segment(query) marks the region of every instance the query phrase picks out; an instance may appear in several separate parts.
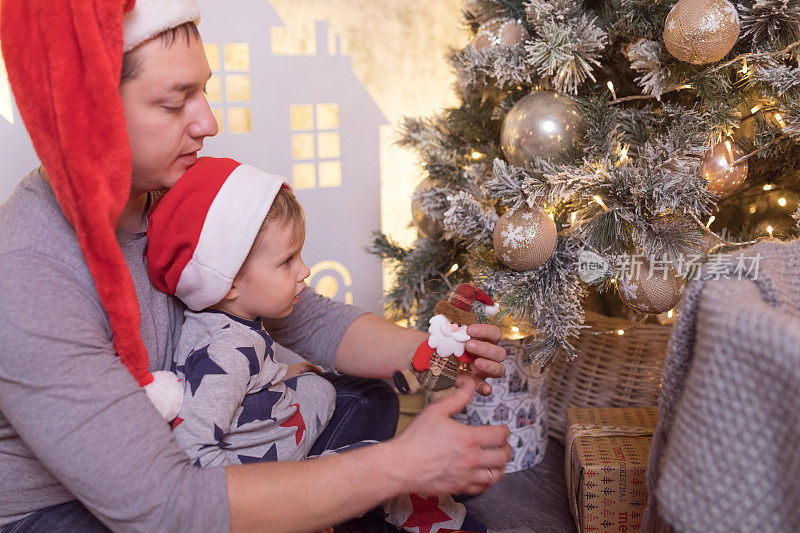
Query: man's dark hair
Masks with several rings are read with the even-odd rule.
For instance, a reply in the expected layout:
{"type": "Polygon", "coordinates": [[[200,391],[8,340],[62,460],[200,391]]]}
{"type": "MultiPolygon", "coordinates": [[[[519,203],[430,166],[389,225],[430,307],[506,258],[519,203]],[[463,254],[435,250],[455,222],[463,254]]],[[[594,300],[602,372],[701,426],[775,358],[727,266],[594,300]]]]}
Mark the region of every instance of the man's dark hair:
{"type": "MultiPolygon", "coordinates": [[[[190,21],[165,31],[153,38],[159,39],[163,47],[171,47],[179,38],[183,37],[187,44],[191,44],[192,40],[200,40],[200,33],[195,23],[190,21]]],[[[120,80],[120,85],[128,81],[135,79],[141,72],[142,63],[138,56],[137,51],[139,46],[123,54],[122,70],[120,80]]]]}

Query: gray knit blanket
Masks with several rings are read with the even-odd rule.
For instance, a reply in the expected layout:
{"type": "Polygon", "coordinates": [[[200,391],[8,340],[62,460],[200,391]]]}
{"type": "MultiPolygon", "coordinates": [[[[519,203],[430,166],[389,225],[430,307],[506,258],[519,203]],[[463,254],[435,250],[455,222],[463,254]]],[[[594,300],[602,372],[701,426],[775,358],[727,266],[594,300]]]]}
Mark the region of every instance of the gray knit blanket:
{"type": "Polygon", "coordinates": [[[757,280],[697,280],[689,286],[669,345],[660,404],[660,420],[655,433],[647,471],[649,499],[643,525],[643,531],[720,532],[800,532],[800,242],[782,243],[770,240],[731,255],[761,256],[757,280]]]}

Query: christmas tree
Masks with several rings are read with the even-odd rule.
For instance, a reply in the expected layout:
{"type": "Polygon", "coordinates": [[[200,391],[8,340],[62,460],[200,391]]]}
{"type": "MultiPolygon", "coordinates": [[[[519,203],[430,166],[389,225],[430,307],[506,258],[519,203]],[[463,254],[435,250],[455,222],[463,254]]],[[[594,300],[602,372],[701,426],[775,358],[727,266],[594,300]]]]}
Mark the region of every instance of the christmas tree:
{"type": "MultiPolygon", "coordinates": [[[[559,355],[575,358],[574,341],[584,327],[588,303],[612,315],[623,308],[642,317],[670,311],[679,303],[685,282],[704,267],[721,272],[720,254],[768,238],[794,238],[798,213],[792,214],[800,184],[800,0],[744,0],[735,5],[723,0],[469,0],[462,11],[474,40],[463,49],[451,53],[460,105],[429,118],[404,120],[399,143],[417,152],[425,175],[411,202],[419,239],[407,248],[378,233],[368,248],[395,266],[396,283],[385,295],[388,310],[397,318],[408,318],[412,326],[424,329],[436,303],[456,283],[474,282],[493,295],[507,314],[502,324],[530,337],[530,359],[546,365],[559,355]]],[[[731,274],[742,265],[728,265],[731,274]]]]}

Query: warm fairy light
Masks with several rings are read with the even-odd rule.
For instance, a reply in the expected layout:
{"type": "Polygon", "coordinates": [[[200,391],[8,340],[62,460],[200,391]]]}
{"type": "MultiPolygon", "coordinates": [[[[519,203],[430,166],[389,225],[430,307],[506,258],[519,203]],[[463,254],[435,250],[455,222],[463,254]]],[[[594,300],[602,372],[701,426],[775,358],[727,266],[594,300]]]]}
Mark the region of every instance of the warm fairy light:
{"type": "Polygon", "coordinates": [[[774,116],[775,120],[779,123],[782,128],[785,127],[785,123],[782,119],[781,115],[777,113],[775,113],[774,116]]]}
{"type": "Polygon", "coordinates": [[[611,92],[614,99],[616,100],[617,98],[614,87],[612,81],[608,81],[607,84],[607,85],[611,92]]]}
{"type": "Polygon", "coordinates": [[[782,197],[778,199],[778,202],[779,206],[784,207],[787,205],[787,200],[784,198],[782,197]]]}
{"type": "Polygon", "coordinates": [[[459,266],[458,264],[453,264],[450,269],[449,268],[448,274],[452,274],[454,272],[458,270],[459,266]]]}
{"type": "Polygon", "coordinates": [[[619,161],[620,163],[624,163],[629,160],[628,155],[628,151],[630,147],[628,144],[624,144],[620,149],[620,157],[619,161]]]}
{"type": "Polygon", "coordinates": [[[742,74],[747,74],[748,70],[747,59],[745,56],[743,59],[743,64],[742,71],[741,69],[742,74]]]}
{"type": "Polygon", "coordinates": [[[759,104],[750,109],[752,115],[758,112],[762,107],[762,106],[763,105],[759,104]]]}
{"type": "Polygon", "coordinates": [[[669,310],[667,313],[667,318],[670,319],[672,318],[674,314],[674,310],[669,310]]]}
{"type": "Polygon", "coordinates": [[[621,329],[619,330],[617,330],[617,334],[621,336],[624,335],[625,331],[621,329]]]}
{"type": "Polygon", "coordinates": [[[594,195],[593,198],[593,200],[597,203],[606,211],[608,211],[608,210],[607,206],[604,203],[602,199],[598,195],[594,195]]]}
{"type": "Polygon", "coordinates": [[[554,214],[552,212],[548,212],[548,214],[552,221],[553,219],[554,221],[554,214]]]}
{"type": "Polygon", "coordinates": [[[773,236],[773,232],[774,230],[772,226],[770,225],[769,224],[766,228],[767,231],[771,239],[773,236]]]}
{"type": "Polygon", "coordinates": [[[705,227],[707,229],[709,229],[711,225],[714,221],[715,220],[715,216],[712,215],[709,219],[705,227]]]}
{"type": "Polygon", "coordinates": [[[676,88],[677,90],[688,89],[692,88],[692,84],[685,84],[676,88]]]}
{"type": "Polygon", "coordinates": [[[573,212],[570,216],[571,223],[574,224],[576,221],[576,213],[573,212]]]}
{"type": "Polygon", "coordinates": [[[520,331],[519,327],[515,326],[512,326],[511,329],[512,332],[517,333],[520,331]]]}
{"type": "Polygon", "coordinates": [[[752,214],[754,214],[755,213],[757,209],[755,205],[753,205],[749,208],[749,212],[752,214]]]}
{"type": "Polygon", "coordinates": [[[763,190],[765,191],[769,191],[773,189],[774,186],[771,184],[767,184],[763,186],[763,190]]]}
{"type": "Polygon", "coordinates": [[[484,157],[485,155],[485,154],[475,151],[473,152],[472,152],[471,156],[474,160],[478,160],[484,157]]]}

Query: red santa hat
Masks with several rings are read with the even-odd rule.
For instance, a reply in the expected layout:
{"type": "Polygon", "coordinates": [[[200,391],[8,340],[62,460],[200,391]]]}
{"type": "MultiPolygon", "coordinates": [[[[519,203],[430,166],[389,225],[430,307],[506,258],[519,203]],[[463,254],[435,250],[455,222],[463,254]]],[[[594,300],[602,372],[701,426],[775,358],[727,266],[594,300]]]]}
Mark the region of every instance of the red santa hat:
{"type": "Polygon", "coordinates": [[[0,42],[8,76],[19,111],[62,210],[73,227],[101,301],[109,318],[115,348],[122,361],[165,419],[173,419],[180,407],[181,387],[172,373],[149,372],[149,357],[140,336],[140,313],[132,279],[114,233],[118,218],[129,197],[131,185],[131,154],[119,88],[123,52],[162,32],[200,18],[195,0],[81,0],[59,1],[3,0],[0,12],[0,42]]]}
{"type": "Polygon", "coordinates": [[[149,275],[155,286],[163,292],[177,296],[192,310],[201,310],[221,301],[230,289],[234,278],[241,268],[255,240],[259,230],[280,188],[288,187],[283,178],[268,174],[249,165],[239,163],[231,159],[204,157],[199,159],[157,203],[148,214],[148,242],[146,254],[149,275]]]}
{"type": "Polygon", "coordinates": [[[480,305],[485,313],[490,316],[495,314],[499,311],[499,307],[495,303],[486,293],[474,285],[466,283],[462,283],[455,287],[448,295],[447,299],[439,301],[435,307],[435,313],[443,315],[451,321],[462,325],[466,325],[474,323],[476,318],[473,306],[480,305]]]}

